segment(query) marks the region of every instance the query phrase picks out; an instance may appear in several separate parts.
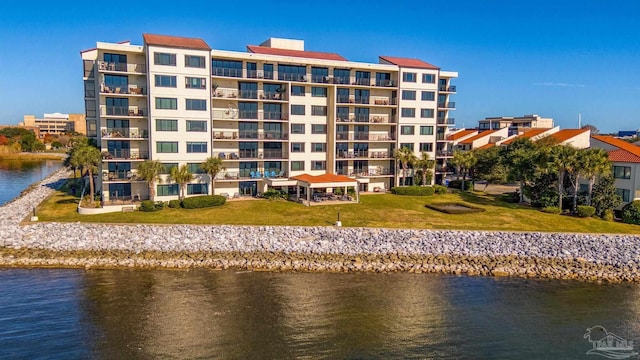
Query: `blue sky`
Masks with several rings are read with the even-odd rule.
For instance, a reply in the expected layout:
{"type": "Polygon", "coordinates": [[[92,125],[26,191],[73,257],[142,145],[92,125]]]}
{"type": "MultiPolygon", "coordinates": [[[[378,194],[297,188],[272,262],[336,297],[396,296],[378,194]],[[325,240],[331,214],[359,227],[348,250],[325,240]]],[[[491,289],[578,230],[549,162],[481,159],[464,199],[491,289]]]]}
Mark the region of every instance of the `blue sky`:
{"type": "Polygon", "coordinates": [[[212,48],[244,51],[247,44],[258,44],[269,37],[284,37],[304,39],[307,50],[336,52],[353,61],[377,62],[377,55],[416,57],[449,70],[458,71],[455,117],[458,126],[475,127],[478,120],[488,116],[515,116],[533,113],[552,118],[563,128],[576,127],[579,112],[584,123],[594,124],[603,132],[640,128],[640,1],[497,0],[441,1],[370,1],[339,2],[218,2],[198,3],[126,1],[34,4],[26,1],[0,9],[0,124],[15,124],[26,114],[41,115],[46,112],[83,113],[83,104],[80,51],[95,46],[96,41],[116,42],[129,39],[135,44],[142,44],[142,32],[204,38],[212,48]]]}

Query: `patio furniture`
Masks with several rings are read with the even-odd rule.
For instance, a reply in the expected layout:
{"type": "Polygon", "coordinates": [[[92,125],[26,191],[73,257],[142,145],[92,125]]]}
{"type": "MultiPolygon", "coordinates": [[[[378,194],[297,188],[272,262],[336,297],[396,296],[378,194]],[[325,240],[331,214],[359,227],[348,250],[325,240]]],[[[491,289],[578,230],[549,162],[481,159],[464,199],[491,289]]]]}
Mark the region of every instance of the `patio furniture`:
{"type": "Polygon", "coordinates": [[[273,169],[270,173],[270,177],[274,178],[276,177],[276,173],[273,169]]]}
{"type": "Polygon", "coordinates": [[[250,178],[255,178],[255,172],[254,171],[250,171],[250,178]]]}
{"type": "Polygon", "coordinates": [[[284,177],[284,174],[285,172],[286,171],[282,170],[278,173],[277,177],[284,177]]]}

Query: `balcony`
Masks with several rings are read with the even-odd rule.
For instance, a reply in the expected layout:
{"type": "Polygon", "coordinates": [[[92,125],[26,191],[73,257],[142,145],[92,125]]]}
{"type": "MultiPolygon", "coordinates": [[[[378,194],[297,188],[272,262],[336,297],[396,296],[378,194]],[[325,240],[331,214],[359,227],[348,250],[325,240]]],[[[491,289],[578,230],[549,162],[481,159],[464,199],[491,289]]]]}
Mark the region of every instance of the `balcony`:
{"type": "Polygon", "coordinates": [[[287,171],[280,169],[274,168],[272,169],[265,169],[265,171],[261,171],[257,169],[242,169],[238,172],[230,172],[220,173],[216,176],[216,180],[225,181],[232,181],[242,179],[250,179],[273,178],[287,178],[287,171]]]}
{"type": "Polygon", "coordinates": [[[101,134],[102,139],[122,138],[139,139],[144,139],[148,138],[148,134],[147,130],[143,130],[126,128],[108,128],[106,129],[102,129],[101,134]]]}
{"type": "Polygon", "coordinates": [[[378,79],[377,79],[375,84],[376,86],[385,87],[394,87],[396,86],[396,82],[392,80],[378,79]]]}
{"type": "Polygon", "coordinates": [[[100,92],[103,94],[119,94],[142,95],[146,95],[146,87],[140,87],[132,85],[124,86],[108,86],[102,83],[100,87],[100,92]]]}
{"type": "Polygon", "coordinates": [[[435,169],[437,173],[452,173],[454,172],[454,168],[444,166],[440,165],[436,165],[436,167],[435,169]]]}
{"type": "Polygon", "coordinates": [[[336,122],[340,122],[351,123],[355,122],[360,123],[386,124],[395,124],[395,118],[387,115],[368,115],[370,116],[362,115],[350,116],[347,114],[339,113],[336,118],[336,122]]]}
{"type": "Polygon", "coordinates": [[[241,78],[243,77],[243,69],[231,68],[212,68],[212,76],[228,77],[241,78]]]}
{"type": "Polygon", "coordinates": [[[440,150],[436,151],[436,156],[439,157],[452,157],[453,155],[453,151],[451,150],[440,150]]]}
{"type": "Polygon", "coordinates": [[[438,119],[437,117],[437,124],[440,125],[446,125],[451,126],[455,125],[455,119],[453,118],[443,118],[439,117],[438,119]]]}
{"type": "Polygon", "coordinates": [[[322,76],[320,75],[315,75],[317,76],[312,76],[312,83],[322,83],[326,84],[331,83],[332,78],[331,78],[327,75],[322,76]]]}
{"type": "Polygon", "coordinates": [[[455,102],[441,102],[443,103],[438,103],[438,108],[445,109],[455,109],[455,102]]]}
{"type": "Polygon", "coordinates": [[[100,107],[101,111],[101,115],[118,116],[134,117],[139,117],[144,116],[145,111],[136,107],[131,107],[111,106],[101,105],[100,107]]]}
{"type": "MultiPolygon", "coordinates": [[[[351,99],[352,97],[344,95],[340,96],[341,95],[337,96],[337,103],[349,103],[353,101],[350,101],[350,97],[351,99]]],[[[352,100],[355,101],[355,99],[352,100]]]]}
{"type": "Polygon", "coordinates": [[[282,151],[284,150],[265,149],[263,153],[263,158],[266,159],[281,159],[286,157],[286,152],[282,151]]]}
{"type": "Polygon", "coordinates": [[[335,84],[340,84],[349,85],[350,83],[350,77],[336,77],[334,76],[332,83],[335,84]]]}
{"type": "Polygon", "coordinates": [[[336,141],[394,141],[395,137],[388,134],[378,134],[360,133],[350,134],[340,133],[336,133],[336,141]]]}
{"type": "Polygon", "coordinates": [[[299,74],[283,73],[279,73],[278,76],[278,80],[286,81],[301,82],[307,82],[307,75],[305,74],[299,74]]]}
{"type": "Polygon", "coordinates": [[[456,86],[446,86],[443,85],[439,86],[439,91],[442,92],[452,93],[456,93],[456,86]]]}
{"type": "Polygon", "coordinates": [[[281,92],[270,92],[260,91],[259,94],[259,98],[262,100],[268,100],[285,101],[287,100],[286,95],[285,93],[281,92]]]}
{"type": "Polygon", "coordinates": [[[397,105],[397,103],[396,99],[391,99],[387,97],[377,97],[373,99],[373,101],[372,105],[388,106],[389,105],[397,105]]]}
{"type": "Polygon", "coordinates": [[[146,64],[130,63],[118,63],[112,62],[98,61],[98,67],[99,71],[125,72],[138,73],[146,73],[146,64]]]}
{"type": "Polygon", "coordinates": [[[288,114],[281,112],[269,112],[247,111],[240,111],[234,108],[230,108],[226,109],[213,109],[213,120],[236,120],[240,119],[245,120],[255,120],[278,121],[288,121],[288,114]]]}
{"type": "Polygon", "coordinates": [[[258,97],[258,91],[256,90],[239,90],[238,93],[239,94],[239,98],[244,99],[257,99],[258,97]]]}
{"type": "Polygon", "coordinates": [[[224,131],[214,131],[213,134],[213,139],[218,140],[231,140],[238,139],[238,132],[224,131]]]}
{"type": "Polygon", "coordinates": [[[370,151],[366,150],[350,151],[343,150],[336,152],[336,158],[341,159],[359,158],[374,159],[390,159],[391,157],[389,151],[370,151]]]}
{"type": "Polygon", "coordinates": [[[446,139],[445,134],[443,133],[436,133],[436,140],[439,141],[445,141],[446,139]]]}
{"type": "Polygon", "coordinates": [[[357,96],[354,98],[354,102],[357,104],[370,104],[370,97],[361,96],[357,96]]]}
{"type": "Polygon", "coordinates": [[[214,89],[212,93],[212,97],[217,98],[231,98],[233,99],[238,98],[239,93],[238,90],[224,89],[214,89]]]}
{"type": "Polygon", "coordinates": [[[358,169],[354,169],[348,176],[365,177],[388,176],[393,175],[393,169],[389,168],[375,167],[370,167],[366,168],[358,169]]]}
{"type": "Polygon", "coordinates": [[[353,81],[353,85],[370,86],[371,86],[371,78],[356,78],[354,82],[353,81]]]}
{"type": "Polygon", "coordinates": [[[120,181],[143,181],[140,179],[138,179],[136,174],[130,170],[126,171],[122,170],[123,171],[107,172],[102,172],[103,181],[110,181],[115,182],[120,181]]]}
{"type": "Polygon", "coordinates": [[[102,156],[103,160],[113,160],[126,159],[131,160],[148,159],[148,151],[144,151],[127,149],[117,150],[103,151],[102,156]]]}

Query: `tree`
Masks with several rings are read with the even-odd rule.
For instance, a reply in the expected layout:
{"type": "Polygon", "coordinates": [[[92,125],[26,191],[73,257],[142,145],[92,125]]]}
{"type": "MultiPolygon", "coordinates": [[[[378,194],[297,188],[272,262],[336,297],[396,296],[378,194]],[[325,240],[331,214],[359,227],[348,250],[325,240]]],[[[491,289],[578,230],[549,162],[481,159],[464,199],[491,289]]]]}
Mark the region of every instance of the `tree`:
{"type": "Polygon", "coordinates": [[[523,191],[526,184],[535,174],[538,165],[540,161],[540,153],[534,143],[529,138],[518,138],[501,150],[501,158],[508,172],[510,178],[519,182],[520,203],[524,203],[524,195],[523,191]]]}
{"type": "Polygon", "coordinates": [[[608,175],[611,171],[611,164],[609,160],[607,151],[597,148],[590,148],[585,150],[584,151],[584,172],[586,177],[588,177],[589,185],[588,192],[587,205],[591,205],[591,200],[593,188],[596,181],[597,176],[608,175]]]}
{"type": "Polygon", "coordinates": [[[421,170],[422,186],[426,186],[427,182],[431,183],[432,174],[433,174],[432,170],[435,165],[435,160],[430,159],[430,155],[426,152],[422,152],[420,158],[416,162],[416,167],[421,170]]]}
{"type": "Polygon", "coordinates": [[[474,151],[462,151],[456,150],[453,154],[453,158],[449,161],[453,166],[457,168],[458,173],[461,173],[463,178],[462,183],[461,190],[465,192],[465,187],[466,177],[471,169],[476,165],[477,161],[474,151]]]}
{"type": "Polygon", "coordinates": [[[605,175],[600,178],[593,188],[591,195],[591,204],[596,210],[596,215],[603,218],[606,212],[614,210],[622,204],[622,198],[616,193],[615,180],[611,175],[605,175]]]}
{"type": "Polygon", "coordinates": [[[70,156],[71,158],[69,162],[71,164],[75,164],[83,169],[86,169],[89,180],[90,196],[90,203],[93,204],[95,195],[94,177],[93,175],[101,161],[101,156],[100,152],[96,147],[83,143],[78,143],[72,150],[70,156]]]}
{"type": "Polygon", "coordinates": [[[576,154],[576,149],[570,146],[566,145],[557,145],[552,148],[551,157],[551,162],[557,172],[558,176],[557,186],[558,196],[558,207],[562,210],[562,200],[565,188],[564,184],[564,180],[567,173],[568,168],[570,168],[576,154]]]}
{"type": "Polygon", "coordinates": [[[227,170],[223,165],[222,159],[219,157],[208,157],[201,165],[202,170],[206,172],[210,176],[211,190],[211,194],[214,195],[215,178],[220,171],[227,170]]]}
{"type": "Polygon", "coordinates": [[[146,160],[138,165],[137,172],[137,176],[149,183],[149,194],[151,200],[155,200],[155,194],[156,183],[161,180],[160,175],[163,172],[164,168],[161,162],[156,160],[146,160]]]}
{"type": "Polygon", "coordinates": [[[401,165],[403,173],[403,185],[407,185],[407,171],[410,165],[414,165],[417,160],[417,158],[413,151],[406,147],[403,147],[395,151],[394,157],[401,165]]]}
{"type": "Polygon", "coordinates": [[[568,161],[567,168],[567,172],[572,186],[573,194],[572,213],[573,211],[575,213],[577,206],[578,192],[580,181],[584,176],[586,172],[585,167],[586,158],[586,154],[585,150],[579,150],[575,152],[575,155],[568,161]]]}
{"type": "Polygon", "coordinates": [[[173,181],[179,184],[180,190],[180,194],[179,199],[182,200],[185,198],[185,191],[187,183],[193,180],[193,174],[190,172],[187,164],[183,164],[183,165],[179,167],[175,167],[171,168],[170,177],[173,181]]]}
{"type": "Polygon", "coordinates": [[[590,124],[586,124],[581,127],[583,129],[588,129],[590,130],[592,135],[600,134],[599,133],[599,129],[594,125],[590,124]]]}
{"type": "Polygon", "coordinates": [[[487,149],[476,150],[475,154],[477,161],[474,167],[474,178],[478,178],[486,181],[484,191],[488,186],[490,184],[505,182],[507,177],[507,172],[500,159],[500,148],[495,146],[487,149]]]}

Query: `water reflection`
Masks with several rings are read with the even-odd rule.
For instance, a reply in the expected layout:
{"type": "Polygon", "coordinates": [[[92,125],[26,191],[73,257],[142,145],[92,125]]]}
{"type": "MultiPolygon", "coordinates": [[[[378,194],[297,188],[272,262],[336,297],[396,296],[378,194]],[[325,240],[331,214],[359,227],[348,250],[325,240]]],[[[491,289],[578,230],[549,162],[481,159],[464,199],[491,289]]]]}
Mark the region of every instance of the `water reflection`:
{"type": "Polygon", "coordinates": [[[62,162],[57,160],[4,160],[0,159],[0,205],[16,197],[23,190],[33,183],[41,180],[61,167],[62,162]]]}

